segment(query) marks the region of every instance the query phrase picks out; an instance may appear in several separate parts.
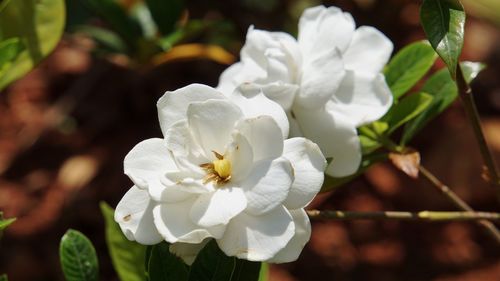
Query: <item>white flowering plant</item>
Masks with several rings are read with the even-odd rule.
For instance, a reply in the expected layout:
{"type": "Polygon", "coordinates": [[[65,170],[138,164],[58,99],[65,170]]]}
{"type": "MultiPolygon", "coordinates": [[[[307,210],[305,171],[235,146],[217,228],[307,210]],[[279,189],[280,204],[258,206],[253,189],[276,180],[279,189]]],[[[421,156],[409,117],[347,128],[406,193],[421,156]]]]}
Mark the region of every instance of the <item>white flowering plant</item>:
{"type": "MultiPolygon", "coordinates": [[[[318,193],[332,190],[360,175],[373,164],[387,159],[408,176],[416,178],[420,172],[431,178],[428,171],[420,165],[420,154],[407,144],[430,121],[446,109],[457,97],[461,97],[477,134],[481,133],[469,85],[484,66],[479,63],[458,61],[463,42],[465,14],[459,0],[424,0],[421,11],[421,21],[428,40],[411,43],[392,56],[394,45],[382,32],[371,26],[357,26],[352,15],[336,7],[317,6],[305,9],[299,19],[297,38],[285,32],[263,30],[253,26],[248,28],[239,61],[229,66],[220,76],[217,87],[193,84],[166,93],[156,102],[162,137],[144,140],[133,147],[124,159],[124,171],[132,183],[114,210],[103,202],[101,206],[106,222],[106,236],[114,266],[121,280],[173,280],[184,281],[207,280],[266,280],[267,263],[285,263],[297,260],[311,236],[311,217],[341,219],[368,218],[408,218],[435,220],[494,217],[499,214],[476,214],[453,194],[448,196],[467,213],[442,214],[438,212],[369,214],[337,211],[304,210],[318,193]],[[426,77],[439,56],[448,67],[426,77]]],[[[79,232],[69,231],[61,241],[61,261],[67,280],[98,280],[97,260],[90,242],[79,232]],[[83,260],[81,266],[74,265],[83,260]]],[[[491,181],[500,186],[498,176],[483,138],[480,144],[491,181]]],[[[494,225],[487,228],[497,240],[500,236],[494,225]]]]}

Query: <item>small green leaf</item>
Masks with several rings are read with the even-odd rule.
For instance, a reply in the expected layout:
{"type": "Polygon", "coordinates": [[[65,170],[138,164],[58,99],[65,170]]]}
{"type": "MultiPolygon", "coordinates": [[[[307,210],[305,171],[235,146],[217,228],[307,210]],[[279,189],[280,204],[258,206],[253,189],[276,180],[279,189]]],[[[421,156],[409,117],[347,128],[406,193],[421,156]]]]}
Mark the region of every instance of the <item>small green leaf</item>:
{"type": "Polygon", "coordinates": [[[162,242],[162,243],[152,246],[149,256],[148,263],[148,275],[150,281],[184,281],[188,280],[189,268],[181,259],[172,254],[169,250],[169,246],[166,242],[162,242]]]}
{"type": "Polygon", "coordinates": [[[268,281],[269,277],[269,264],[264,262],[261,265],[260,274],[259,272],[259,277],[258,281],[268,281]]]}
{"type": "Polygon", "coordinates": [[[15,218],[5,219],[3,218],[3,214],[4,213],[0,212],[0,231],[2,231],[8,227],[10,225],[17,219],[15,218]]]}
{"type": "Polygon", "coordinates": [[[457,0],[424,0],[421,8],[420,15],[421,23],[429,41],[434,49],[447,65],[453,79],[456,77],[456,69],[458,64],[458,60],[462,50],[463,44],[464,28],[466,16],[462,4],[457,0]]]}
{"type": "Polygon", "coordinates": [[[337,178],[331,177],[325,174],[325,179],[322,187],[320,192],[326,192],[334,190],[338,187],[351,181],[359,176],[367,170],[373,164],[387,160],[388,155],[385,153],[379,153],[377,154],[372,154],[363,156],[363,159],[360,166],[355,174],[349,176],[337,178]]]}
{"type": "Polygon", "coordinates": [[[176,24],[180,18],[184,7],[184,0],[167,0],[169,1],[161,0],[146,0],[146,3],[149,8],[151,15],[155,22],[162,35],[167,35],[173,32],[176,28],[176,24]]]}
{"type": "Polygon", "coordinates": [[[7,68],[3,70],[4,74],[0,76],[0,90],[24,75],[29,71],[53,50],[59,41],[63,33],[65,18],[65,4],[64,0],[16,0],[14,1],[9,1],[0,12],[0,41],[12,38],[19,38],[25,47],[12,63],[7,68]]]}
{"type": "MultiPolygon", "coordinates": [[[[401,144],[404,145],[408,143],[418,131],[419,131],[431,120],[450,106],[453,101],[457,98],[458,94],[457,88],[449,73],[446,69],[442,69],[428,79],[421,90],[430,93],[433,97],[433,101],[424,112],[406,124],[404,130],[401,140],[401,144]]],[[[467,62],[463,62],[460,64],[467,83],[471,82],[485,66],[481,63],[467,62]]]]}
{"type": "Polygon", "coordinates": [[[402,125],[414,118],[419,114],[425,110],[431,103],[433,99],[432,95],[422,92],[409,95],[400,100],[400,102],[392,107],[389,112],[381,119],[389,124],[388,134],[393,132],[402,125]]]}
{"type": "Polygon", "coordinates": [[[1,276],[0,274],[0,281],[8,281],[7,275],[6,274],[2,274],[1,276]]]}
{"type": "Polygon", "coordinates": [[[189,281],[258,281],[260,272],[261,263],[243,260],[233,257],[228,257],[219,249],[215,240],[212,240],[201,250],[191,268],[189,276],[189,281]]]}
{"type": "Polygon", "coordinates": [[[11,63],[14,61],[24,48],[24,46],[20,40],[19,38],[11,38],[0,42],[0,73],[2,73],[3,68],[8,66],[7,64],[11,63]]]}
{"type": "Polygon", "coordinates": [[[63,272],[67,281],[98,281],[98,263],[95,249],[90,240],[80,232],[75,230],[69,229],[61,240],[59,254],[60,252],[60,260],[63,272]]]}
{"type": "Polygon", "coordinates": [[[423,41],[419,42],[416,42],[405,47],[394,56],[386,67],[385,72],[386,80],[396,100],[409,90],[424,76],[434,63],[437,57],[436,53],[428,42],[423,41]]]}
{"type": "Polygon", "coordinates": [[[146,280],[146,272],[144,264],[145,256],[146,246],[136,243],[138,242],[129,241],[123,234],[119,226],[114,219],[114,210],[109,205],[102,201],[100,204],[101,211],[105,220],[105,227],[106,241],[114,268],[118,274],[121,281],[141,281],[146,280]]]}

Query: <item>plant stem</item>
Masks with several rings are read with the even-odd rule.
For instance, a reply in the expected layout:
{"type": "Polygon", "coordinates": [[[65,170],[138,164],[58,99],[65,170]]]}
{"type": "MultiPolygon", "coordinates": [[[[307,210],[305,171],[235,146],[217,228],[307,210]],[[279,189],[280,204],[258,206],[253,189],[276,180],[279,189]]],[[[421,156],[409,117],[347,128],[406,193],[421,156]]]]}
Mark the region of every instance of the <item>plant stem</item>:
{"type": "Polygon", "coordinates": [[[494,161],[493,156],[487,144],[484,134],[482,130],[479,116],[474,100],[473,94],[471,89],[465,79],[462,71],[460,66],[457,66],[457,72],[456,83],[458,88],[458,92],[468,118],[479,146],[480,152],[482,156],[485,166],[487,170],[486,179],[496,186],[500,187],[500,177],[494,161]]]}
{"type": "Polygon", "coordinates": [[[433,222],[438,221],[459,221],[482,220],[491,220],[500,221],[500,213],[482,212],[444,212],[432,211],[410,212],[385,211],[375,212],[336,211],[330,211],[308,210],[307,213],[309,217],[322,219],[345,220],[388,220],[411,221],[429,221],[433,222]]]}
{"type": "MultiPolygon", "coordinates": [[[[429,181],[444,195],[459,209],[463,210],[463,211],[475,213],[473,209],[455,193],[447,186],[444,184],[436,177],[422,165],[420,165],[419,170],[424,177],[429,181]]],[[[493,223],[489,221],[485,220],[479,220],[478,223],[480,225],[489,233],[492,238],[496,240],[499,245],[500,243],[500,233],[493,223]]]]}

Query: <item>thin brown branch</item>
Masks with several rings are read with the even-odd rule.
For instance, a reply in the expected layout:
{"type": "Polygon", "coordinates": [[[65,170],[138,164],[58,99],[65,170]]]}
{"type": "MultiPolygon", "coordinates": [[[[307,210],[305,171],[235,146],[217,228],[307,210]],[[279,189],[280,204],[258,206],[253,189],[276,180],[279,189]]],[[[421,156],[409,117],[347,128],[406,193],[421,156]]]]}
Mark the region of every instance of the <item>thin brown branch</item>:
{"type": "MultiPolygon", "coordinates": [[[[457,208],[467,212],[475,212],[472,208],[447,186],[443,183],[422,165],[420,165],[419,170],[424,177],[436,188],[452,202],[457,208]]],[[[483,227],[493,239],[495,239],[500,246],[500,233],[493,223],[489,221],[485,220],[479,220],[477,223],[483,227]]]]}
{"type": "Polygon", "coordinates": [[[464,221],[487,220],[500,221],[500,213],[484,212],[446,212],[432,211],[410,212],[385,211],[373,212],[338,211],[324,210],[325,211],[314,210],[307,210],[308,217],[320,219],[343,220],[387,220],[410,221],[428,221],[432,222],[441,221],[464,221]]]}

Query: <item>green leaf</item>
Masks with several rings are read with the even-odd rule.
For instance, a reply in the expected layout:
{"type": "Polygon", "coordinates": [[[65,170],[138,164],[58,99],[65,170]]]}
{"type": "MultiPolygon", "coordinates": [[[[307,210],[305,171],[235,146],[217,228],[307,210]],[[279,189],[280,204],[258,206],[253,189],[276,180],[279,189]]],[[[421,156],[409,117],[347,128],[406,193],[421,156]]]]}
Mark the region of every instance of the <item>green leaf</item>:
{"type": "Polygon", "coordinates": [[[394,132],[398,128],[415,117],[422,112],[432,103],[433,97],[425,92],[420,92],[413,94],[409,95],[400,100],[400,102],[392,107],[386,115],[381,119],[389,124],[389,129],[387,134],[394,132]]]}
{"type": "Polygon", "coordinates": [[[75,230],[69,229],[61,240],[59,254],[60,252],[60,260],[63,272],[67,281],[98,281],[98,263],[95,250],[90,240],[80,232],[75,230]]]}
{"type": "Polygon", "coordinates": [[[6,274],[2,274],[1,276],[0,274],[0,281],[8,281],[7,275],[6,274]]]}
{"type": "MultiPolygon", "coordinates": [[[[401,140],[401,144],[404,145],[408,143],[414,136],[420,130],[431,120],[450,106],[453,101],[457,98],[458,94],[457,88],[449,73],[446,69],[442,69],[428,79],[421,90],[430,93],[433,97],[432,103],[429,106],[424,112],[406,124],[403,133],[401,140]]],[[[467,62],[463,62],[460,64],[467,83],[471,82],[485,66],[481,63],[467,62]]]]}
{"type": "Polygon", "coordinates": [[[212,240],[201,250],[193,264],[189,276],[189,281],[258,281],[260,272],[261,263],[238,259],[238,258],[226,256],[218,247],[215,240],[212,240]]]}
{"type": "Polygon", "coordinates": [[[258,281],[268,281],[269,277],[269,264],[264,262],[261,265],[259,276],[259,277],[258,281]]]}
{"type": "Polygon", "coordinates": [[[416,42],[405,47],[394,56],[386,67],[385,72],[386,80],[396,100],[409,90],[424,76],[434,63],[437,57],[436,53],[426,40],[420,42],[416,42]]]}
{"type": "Polygon", "coordinates": [[[138,42],[142,36],[142,31],[139,23],[134,19],[128,15],[124,9],[119,5],[117,1],[113,0],[87,0],[85,2],[93,12],[109,24],[110,28],[115,31],[128,43],[130,47],[135,48],[138,42]]]}
{"type": "Polygon", "coordinates": [[[189,268],[181,259],[172,254],[169,250],[169,245],[165,242],[160,243],[151,247],[151,251],[149,255],[148,264],[148,275],[150,281],[184,281],[188,280],[189,268]]]}
{"type": "Polygon", "coordinates": [[[183,12],[184,2],[183,0],[146,0],[145,2],[149,8],[151,15],[155,22],[162,35],[168,35],[176,29],[176,24],[181,16],[182,12],[183,12]]]}
{"type": "Polygon", "coordinates": [[[4,68],[8,67],[8,64],[12,63],[14,61],[24,48],[24,46],[20,40],[19,38],[11,38],[0,42],[0,76],[4,68]]]}
{"type": "Polygon", "coordinates": [[[10,225],[17,219],[15,218],[5,219],[3,218],[3,214],[4,213],[0,212],[0,231],[2,231],[8,227],[10,225]]]}
{"type": "Polygon", "coordinates": [[[456,77],[456,69],[458,64],[458,60],[462,50],[463,42],[465,20],[466,16],[462,4],[457,0],[424,0],[420,12],[420,19],[424,30],[432,46],[447,65],[453,79],[456,77]]]}
{"type": "Polygon", "coordinates": [[[322,187],[320,192],[326,192],[334,190],[338,187],[351,181],[356,178],[362,174],[371,166],[376,163],[381,162],[387,160],[388,155],[385,153],[379,153],[377,154],[372,154],[363,156],[363,159],[360,166],[355,174],[349,176],[337,178],[332,177],[325,174],[325,179],[322,187]]]}
{"type": "Polygon", "coordinates": [[[64,0],[16,0],[14,1],[9,1],[5,7],[0,13],[0,41],[12,38],[19,38],[25,47],[25,48],[9,66],[0,78],[0,90],[15,80],[23,76],[51,52],[55,47],[59,41],[63,33],[65,18],[65,4],[64,0]]]}
{"type": "Polygon", "coordinates": [[[128,46],[126,44],[119,35],[109,30],[102,28],[94,26],[88,25],[84,25],[75,27],[74,31],[83,33],[87,35],[96,41],[101,47],[105,51],[116,53],[123,53],[125,54],[129,52],[128,46]]]}
{"type": "Polygon", "coordinates": [[[102,214],[105,220],[105,227],[106,241],[113,265],[121,281],[141,281],[146,280],[146,272],[144,264],[146,247],[133,241],[129,241],[124,235],[119,226],[114,219],[114,209],[104,202],[100,202],[100,206],[102,214]]]}

